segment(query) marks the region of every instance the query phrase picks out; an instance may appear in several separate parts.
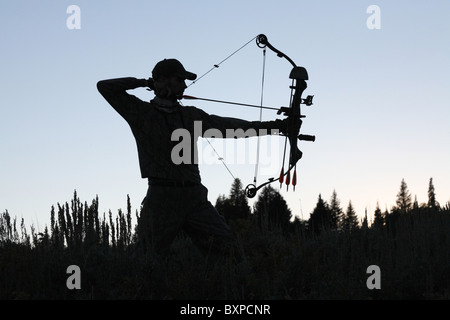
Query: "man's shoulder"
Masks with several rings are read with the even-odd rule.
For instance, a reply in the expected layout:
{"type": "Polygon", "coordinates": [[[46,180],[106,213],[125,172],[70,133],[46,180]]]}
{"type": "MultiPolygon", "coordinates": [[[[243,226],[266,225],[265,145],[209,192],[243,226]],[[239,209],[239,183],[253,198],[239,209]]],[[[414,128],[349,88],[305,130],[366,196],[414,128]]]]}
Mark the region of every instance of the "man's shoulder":
{"type": "Polygon", "coordinates": [[[194,106],[183,106],[179,109],[184,113],[185,113],[193,115],[197,115],[201,117],[209,115],[206,112],[199,108],[194,106]]]}

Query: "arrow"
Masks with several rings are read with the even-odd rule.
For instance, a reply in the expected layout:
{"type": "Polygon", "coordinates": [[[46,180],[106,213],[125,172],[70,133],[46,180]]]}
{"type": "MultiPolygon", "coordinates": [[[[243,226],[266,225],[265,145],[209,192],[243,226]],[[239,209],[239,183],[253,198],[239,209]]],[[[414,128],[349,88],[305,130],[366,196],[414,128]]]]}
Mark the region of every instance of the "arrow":
{"type": "Polygon", "coordinates": [[[244,106],[249,107],[267,109],[280,111],[280,108],[271,107],[255,105],[251,104],[240,103],[227,101],[211,99],[196,97],[187,95],[183,95],[183,99],[190,100],[200,100],[212,102],[230,104],[244,106]]]}

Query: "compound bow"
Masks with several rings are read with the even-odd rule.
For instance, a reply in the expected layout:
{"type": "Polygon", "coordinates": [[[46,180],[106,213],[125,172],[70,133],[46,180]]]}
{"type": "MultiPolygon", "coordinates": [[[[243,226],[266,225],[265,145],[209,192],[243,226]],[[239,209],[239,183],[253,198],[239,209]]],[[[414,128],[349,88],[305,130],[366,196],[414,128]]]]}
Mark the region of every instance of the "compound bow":
{"type": "MultiPolygon", "coordinates": [[[[293,60],[270,44],[267,38],[264,34],[259,34],[256,38],[256,43],[259,48],[268,48],[277,54],[278,57],[286,59],[293,67],[288,78],[292,79],[290,102],[290,107],[282,107],[278,109],[269,107],[258,106],[261,108],[272,109],[277,110],[277,114],[282,114],[287,117],[287,128],[281,130],[281,134],[286,136],[282,166],[279,177],[271,177],[265,182],[257,186],[256,183],[247,185],[245,189],[245,195],[250,198],[254,198],[258,190],[271,183],[279,181],[281,186],[284,182],[288,188],[291,183],[294,190],[297,183],[296,163],[301,159],[302,154],[297,145],[297,140],[308,141],[315,141],[315,136],[300,134],[302,119],[306,117],[301,114],[301,103],[308,106],[312,105],[313,96],[309,95],[305,98],[302,98],[302,94],[307,87],[306,80],[308,80],[308,74],[305,68],[296,65],[293,60]],[[286,150],[287,140],[290,144],[289,161],[287,170],[283,170],[286,156],[286,150]],[[293,170],[291,177],[291,172],[293,170]]],[[[239,103],[192,97],[193,96],[184,96],[185,99],[195,99],[228,103],[252,107],[257,107],[257,106],[239,103]]],[[[219,65],[245,46],[245,45],[232,54],[195,81],[197,81],[215,68],[219,68],[219,65]]]]}
{"type": "Polygon", "coordinates": [[[284,182],[288,187],[291,182],[294,189],[297,183],[296,163],[301,159],[302,154],[297,145],[297,140],[310,141],[315,141],[315,136],[299,134],[302,123],[302,119],[306,117],[301,114],[301,109],[300,105],[304,104],[308,106],[312,105],[313,96],[308,96],[304,100],[302,97],[303,92],[307,87],[306,80],[308,80],[308,74],[305,68],[296,65],[293,60],[270,44],[267,38],[264,34],[259,34],[256,39],[258,47],[263,48],[267,47],[277,54],[278,57],[286,59],[293,67],[288,78],[292,79],[290,103],[290,107],[282,107],[278,110],[277,115],[282,113],[288,118],[286,130],[282,130],[286,137],[282,168],[278,179],[274,177],[268,179],[268,181],[263,183],[258,186],[254,184],[249,184],[245,189],[246,197],[253,198],[258,190],[267,185],[278,180],[282,186],[284,182]],[[284,165],[286,153],[286,142],[289,141],[290,145],[289,161],[287,171],[284,170],[284,165]],[[292,180],[291,179],[291,172],[293,169],[292,180]]]}

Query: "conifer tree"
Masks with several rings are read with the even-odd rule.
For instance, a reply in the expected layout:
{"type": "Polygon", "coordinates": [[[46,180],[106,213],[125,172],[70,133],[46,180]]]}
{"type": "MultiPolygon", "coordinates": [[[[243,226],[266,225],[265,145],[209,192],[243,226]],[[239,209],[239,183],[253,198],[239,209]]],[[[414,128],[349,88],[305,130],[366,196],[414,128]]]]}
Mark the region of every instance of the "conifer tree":
{"type": "Polygon", "coordinates": [[[335,190],[334,190],[330,200],[329,209],[330,210],[331,226],[330,224],[331,229],[340,229],[343,217],[343,211],[341,207],[340,206],[340,201],[337,197],[337,194],[335,190]]]}
{"type": "Polygon", "coordinates": [[[361,229],[366,230],[368,229],[368,222],[367,211],[367,207],[365,210],[365,214],[361,224],[361,229]]]}
{"type": "Polygon", "coordinates": [[[343,230],[346,231],[350,231],[354,230],[358,228],[358,221],[356,213],[350,200],[346,211],[345,214],[343,226],[343,230]]]}
{"type": "Polygon", "coordinates": [[[229,208],[227,208],[229,205],[229,199],[223,194],[219,194],[219,195],[216,200],[215,207],[218,212],[223,216],[225,217],[225,211],[229,208]]]}
{"type": "Polygon", "coordinates": [[[332,227],[332,217],[330,209],[327,203],[322,198],[320,193],[316,206],[311,214],[308,222],[310,230],[316,233],[319,233],[324,230],[330,230],[332,227]]]}
{"type": "Polygon", "coordinates": [[[415,195],[414,200],[412,207],[413,211],[416,211],[416,213],[418,209],[419,211],[419,204],[417,199],[417,195],[415,195]]]}
{"type": "Polygon", "coordinates": [[[231,188],[229,198],[225,197],[225,195],[221,195],[217,198],[215,206],[219,213],[223,215],[227,221],[234,219],[245,219],[249,217],[250,213],[250,209],[247,198],[240,179],[236,178],[233,183],[231,188]]]}
{"type": "Polygon", "coordinates": [[[434,211],[439,209],[439,204],[436,200],[435,189],[433,183],[433,178],[430,178],[429,182],[428,193],[428,208],[432,209],[434,211]]]}
{"type": "Polygon", "coordinates": [[[384,219],[381,210],[379,206],[379,204],[377,201],[377,205],[374,214],[374,219],[373,226],[376,228],[381,228],[384,224],[384,219]]]}
{"type": "Polygon", "coordinates": [[[404,179],[402,179],[399,194],[398,192],[396,201],[397,207],[396,209],[401,213],[406,213],[412,209],[412,199],[406,183],[404,179]]]}
{"type": "Polygon", "coordinates": [[[244,219],[249,217],[250,213],[250,208],[248,204],[248,200],[243,189],[243,186],[240,180],[241,179],[236,178],[233,183],[230,191],[230,195],[229,197],[231,204],[236,210],[236,214],[237,218],[242,218],[244,219]]]}
{"type": "Polygon", "coordinates": [[[275,190],[272,186],[268,185],[263,188],[254,206],[254,213],[257,218],[259,223],[263,228],[267,228],[270,230],[280,230],[283,232],[289,231],[288,230],[292,216],[291,210],[288,207],[286,202],[279,192],[275,190]]]}

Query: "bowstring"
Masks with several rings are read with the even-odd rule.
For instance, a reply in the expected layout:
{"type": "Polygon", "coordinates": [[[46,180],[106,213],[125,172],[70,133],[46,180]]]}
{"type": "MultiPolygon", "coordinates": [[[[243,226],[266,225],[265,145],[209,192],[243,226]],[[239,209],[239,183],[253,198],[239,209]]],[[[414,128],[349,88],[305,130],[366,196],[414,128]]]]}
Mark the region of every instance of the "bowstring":
{"type": "MultiPolygon", "coordinates": [[[[223,63],[229,59],[257,38],[257,35],[229,55],[224,59],[218,63],[213,65],[213,67],[207,71],[198,78],[190,83],[187,88],[196,83],[201,79],[211,72],[219,67],[223,63]]],[[[218,157],[218,160],[220,160],[235,181],[236,179],[235,177],[227,165],[223,157],[220,156],[211,143],[208,138],[205,137],[206,140],[218,157]]],[[[263,93],[264,84],[265,62],[265,58],[266,48],[264,48],[263,53],[264,58],[263,59],[263,67],[262,86],[261,99],[260,118],[260,122],[262,119],[263,93]]],[[[258,134],[257,151],[257,156],[254,181],[256,186],[256,178],[258,169],[259,159],[260,138],[258,134]]]]}
{"type": "MultiPolygon", "coordinates": [[[[262,109],[263,104],[264,92],[265,74],[266,56],[266,47],[264,47],[263,52],[263,59],[261,87],[260,106],[260,116],[259,120],[261,123],[262,119],[262,115],[263,107],[262,109]]],[[[257,149],[256,153],[257,155],[256,160],[254,177],[253,181],[255,186],[257,185],[257,178],[259,166],[260,148],[260,136],[258,133],[257,140],[257,149]]]]}
{"type": "Polygon", "coordinates": [[[210,146],[218,157],[218,161],[219,159],[233,178],[235,181],[236,179],[235,177],[229,168],[224,160],[224,158],[219,155],[219,154],[211,143],[209,139],[207,138],[205,138],[210,146]]]}
{"type": "Polygon", "coordinates": [[[253,41],[258,37],[256,36],[254,37],[239,48],[229,55],[224,59],[218,63],[213,65],[213,67],[207,71],[198,78],[197,79],[192,81],[187,87],[189,87],[197,82],[205,76],[214,70],[218,68],[222,63],[226,61],[253,41]]]}
{"type": "MultiPolygon", "coordinates": [[[[288,163],[288,167],[286,172],[284,172],[284,170],[286,159],[287,146],[288,138],[289,133],[287,134],[285,138],[284,148],[282,162],[282,168],[280,174],[279,180],[280,184],[280,190],[284,180],[284,178],[290,170],[290,160],[289,162],[290,157],[289,156],[288,163]]],[[[292,80],[290,96],[289,105],[290,109],[292,106],[292,105],[294,94],[294,79],[292,80]]]]}

